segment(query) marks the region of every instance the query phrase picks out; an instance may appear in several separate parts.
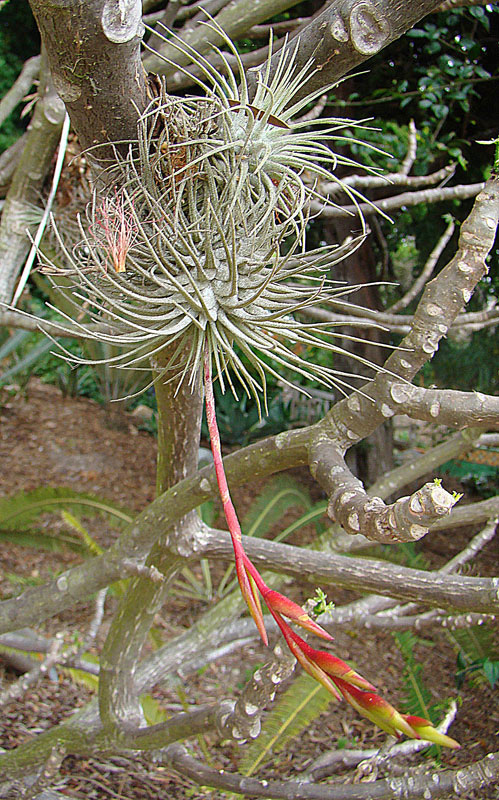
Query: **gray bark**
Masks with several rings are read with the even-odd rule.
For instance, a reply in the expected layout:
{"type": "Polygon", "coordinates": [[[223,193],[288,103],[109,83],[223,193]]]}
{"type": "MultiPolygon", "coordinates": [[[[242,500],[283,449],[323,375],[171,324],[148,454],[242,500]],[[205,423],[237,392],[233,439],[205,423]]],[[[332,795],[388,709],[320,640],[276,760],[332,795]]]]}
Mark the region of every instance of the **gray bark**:
{"type": "MultiPolygon", "coordinates": [[[[400,0],[333,0],[312,22],[295,32],[291,50],[298,46],[297,69],[303,66],[312,58],[316,71],[303,86],[297,97],[303,96],[335,83],[349,71],[380,51],[390,43],[398,38],[425,16],[438,8],[439,0],[422,0],[410,3],[400,0]]],[[[248,71],[248,83],[255,89],[258,78],[258,67],[248,71]]],[[[277,65],[280,56],[277,52],[273,57],[273,67],[277,65]]]]}
{"type": "MultiPolygon", "coordinates": [[[[39,27],[43,42],[47,50],[54,86],[65,104],[81,143],[84,148],[110,142],[127,142],[136,137],[136,121],[145,104],[145,80],[140,58],[140,45],[143,32],[140,0],[49,0],[31,0],[30,4],[39,27]]],[[[113,153],[101,148],[96,155],[101,158],[113,153]]]]}

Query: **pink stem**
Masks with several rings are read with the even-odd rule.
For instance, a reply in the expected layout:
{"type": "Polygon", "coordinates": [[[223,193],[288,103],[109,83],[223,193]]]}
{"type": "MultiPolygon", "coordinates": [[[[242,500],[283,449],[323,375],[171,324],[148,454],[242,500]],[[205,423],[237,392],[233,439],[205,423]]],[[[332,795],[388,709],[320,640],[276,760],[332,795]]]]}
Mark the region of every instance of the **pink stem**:
{"type": "Polygon", "coordinates": [[[230,495],[222,459],[220,437],[216,417],[213,388],[211,358],[208,346],[206,343],[204,358],[204,377],[206,414],[211,448],[213,456],[216,476],[225,517],[229,528],[234,550],[236,571],[241,591],[246,602],[264,643],[268,645],[268,640],[264,625],[263,617],[258,596],[255,592],[246,570],[247,565],[251,565],[251,576],[258,587],[259,582],[266,588],[258,573],[245,554],[242,544],[242,534],[238,518],[233,504],[230,495]]]}

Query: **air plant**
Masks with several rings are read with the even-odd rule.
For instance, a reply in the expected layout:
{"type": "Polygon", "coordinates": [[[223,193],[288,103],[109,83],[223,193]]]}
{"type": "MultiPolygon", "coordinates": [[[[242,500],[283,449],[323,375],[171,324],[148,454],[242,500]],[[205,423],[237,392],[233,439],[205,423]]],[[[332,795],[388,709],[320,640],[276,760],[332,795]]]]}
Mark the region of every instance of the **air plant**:
{"type": "MultiPolygon", "coordinates": [[[[70,248],[56,231],[67,265],[66,271],[76,276],[75,305],[85,302],[91,322],[107,320],[106,329],[72,321],[89,336],[124,349],[110,360],[115,366],[136,367],[168,347],[168,360],[157,380],[193,383],[203,373],[208,426],[219,489],[233,545],[237,576],[241,590],[264,644],[268,644],[260,595],[277,623],[289,648],[304,668],[338,698],[342,697],[388,732],[435,740],[431,724],[419,718],[404,717],[371,691],[375,687],[335,656],[311,647],[292,630],[285,617],[326,640],[333,639],[302,608],[278,592],[270,590],[244,551],[240,526],[230,496],[223,466],[213,392],[213,372],[224,390],[236,391],[232,376],[266,408],[266,374],[278,375],[281,368],[343,390],[346,376],[329,367],[313,364],[298,355],[297,344],[320,346],[333,354],[344,352],[335,340],[336,334],[321,324],[307,325],[294,317],[305,306],[340,297],[353,289],[330,281],[328,270],[361,243],[366,233],[360,214],[361,232],[342,245],[305,252],[308,200],[318,197],[318,181],[323,178],[341,185],[333,170],[350,160],[331,151],[331,140],[340,138],[338,130],[354,123],[340,119],[325,119],[310,123],[292,121],[318,94],[293,103],[293,95],[314,71],[312,63],[295,70],[296,50],[283,46],[277,68],[270,79],[271,45],[251,105],[243,65],[231,41],[216,28],[238,63],[238,81],[219,50],[228,72],[224,77],[207,60],[172,35],[178,49],[188,53],[204,78],[199,81],[206,96],[181,99],[168,96],[163,85],[139,120],[137,142],[132,142],[125,158],[116,151],[116,162],[105,176],[109,190],[103,197],[95,193],[85,220],[79,219],[80,241],[70,248]]],[[[79,360],[66,351],[63,356],[74,362],[79,360]]],[[[345,187],[355,204],[355,191],[345,187]]]]}

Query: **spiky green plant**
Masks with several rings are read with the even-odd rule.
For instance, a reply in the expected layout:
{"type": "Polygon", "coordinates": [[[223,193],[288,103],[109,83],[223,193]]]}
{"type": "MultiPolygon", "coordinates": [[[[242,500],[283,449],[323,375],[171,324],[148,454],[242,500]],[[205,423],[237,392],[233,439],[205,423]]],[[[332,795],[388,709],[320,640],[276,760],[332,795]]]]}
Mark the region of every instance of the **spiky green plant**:
{"type": "MultiPolygon", "coordinates": [[[[73,248],[57,235],[67,266],[65,271],[76,275],[79,286],[74,301],[86,300],[91,322],[107,320],[111,326],[94,330],[85,322],[85,335],[126,349],[108,361],[126,367],[141,365],[168,345],[169,357],[162,379],[193,382],[201,370],[206,346],[223,389],[233,374],[257,400],[265,393],[265,372],[283,378],[277,371],[281,366],[328,385],[344,386],[344,375],[329,367],[311,364],[295,352],[296,344],[318,345],[334,353],[343,351],[325,325],[305,324],[294,317],[302,307],[346,294],[356,288],[333,284],[326,276],[329,269],[361,243],[365,231],[340,246],[323,247],[305,254],[308,200],[317,194],[316,182],[321,177],[341,184],[332,171],[349,160],[332,152],[328,143],[339,138],[338,129],[354,123],[334,118],[320,120],[320,125],[292,121],[316,95],[292,104],[294,93],[313,71],[311,63],[295,72],[294,52],[284,47],[272,81],[269,77],[270,54],[251,106],[243,66],[239,61],[239,84],[229,70],[227,78],[216,72],[202,56],[189,53],[206,78],[205,96],[183,99],[167,96],[164,86],[140,118],[137,141],[131,144],[127,158],[116,152],[116,161],[106,176],[110,189],[104,197],[95,193],[84,220],[79,220],[81,239],[73,248]]],[[[73,362],[96,363],[66,352],[64,356],[73,362]]]]}

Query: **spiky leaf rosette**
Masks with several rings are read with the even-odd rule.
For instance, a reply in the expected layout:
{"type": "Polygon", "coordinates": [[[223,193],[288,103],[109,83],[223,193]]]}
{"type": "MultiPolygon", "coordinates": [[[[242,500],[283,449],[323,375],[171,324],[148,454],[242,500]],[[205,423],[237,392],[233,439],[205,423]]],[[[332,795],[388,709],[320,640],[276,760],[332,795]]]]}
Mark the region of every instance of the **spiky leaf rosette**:
{"type": "MultiPolygon", "coordinates": [[[[132,142],[126,159],[119,156],[106,177],[109,190],[104,198],[95,194],[88,208],[86,221],[78,221],[82,240],[71,249],[58,237],[68,271],[77,276],[74,304],[84,303],[92,323],[108,320],[108,327],[84,325],[87,336],[124,348],[121,354],[108,361],[119,367],[139,367],[168,345],[170,358],[164,370],[164,380],[193,380],[202,368],[204,350],[207,345],[223,389],[225,376],[235,374],[244,387],[258,397],[265,389],[265,372],[282,378],[282,368],[288,368],[308,379],[314,378],[326,385],[344,386],[341,374],[328,367],[312,364],[298,355],[299,345],[316,345],[335,353],[344,352],[324,326],[303,324],[293,316],[305,306],[339,296],[348,290],[326,278],[332,265],[347,255],[362,241],[363,234],[341,246],[326,247],[304,254],[308,199],[315,194],[314,177],[335,177],[323,165],[327,157],[333,166],[339,160],[324,143],[343,121],[325,119],[322,131],[293,128],[289,116],[301,110],[306,101],[287,107],[297,86],[304,80],[303,70],[294,75],[293,57],[284,49],[280,65],[269,86],[264,69],[254,102],[259,104],[258,111],[247,105],[247,89],[241,64],[239,89],[234,78],[221,78],[200,56],[198,62],[210,80],[206,97],[182,99],[167,96],[163,87],[139,120],[137,142],[132,142]]],[[[66,352],[65,356],[74,363],[93,363],[66,352]]]]}

